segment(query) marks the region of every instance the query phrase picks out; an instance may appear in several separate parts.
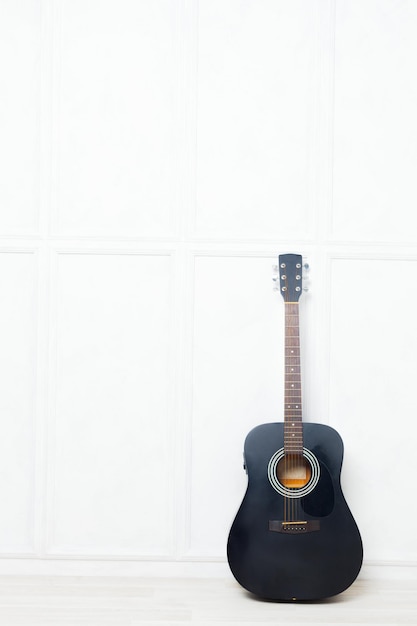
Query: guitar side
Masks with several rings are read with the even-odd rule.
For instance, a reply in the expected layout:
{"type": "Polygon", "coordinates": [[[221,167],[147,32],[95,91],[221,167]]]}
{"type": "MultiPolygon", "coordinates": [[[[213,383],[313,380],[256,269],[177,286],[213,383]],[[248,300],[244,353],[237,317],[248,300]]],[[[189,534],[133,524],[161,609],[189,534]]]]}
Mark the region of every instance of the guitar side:
{"type": "Polygon", "coordinates": [[[313,473],[309,488],[302,497],[289,499],[278,491],[280,486],[274,487],[274,459],[279,459],[279,451],[284,446],[284,423],[273,423],[257,426],[247,436],[244,449],[245,463],[248,475],[248,487],[241,505],[230,530],[227,551],[230,568],[237,581],[247,590],[263,598],[279,601],[304,600],[316,600],[332,596],[343,591],[353,583],[361,567],[363,554],[362,543],[359,531],[341,490],[340,477],[343,455],[343,443],[337,432],[328,426],[304,422],[304,444],[307,458],[312,460],[313,473]]]}

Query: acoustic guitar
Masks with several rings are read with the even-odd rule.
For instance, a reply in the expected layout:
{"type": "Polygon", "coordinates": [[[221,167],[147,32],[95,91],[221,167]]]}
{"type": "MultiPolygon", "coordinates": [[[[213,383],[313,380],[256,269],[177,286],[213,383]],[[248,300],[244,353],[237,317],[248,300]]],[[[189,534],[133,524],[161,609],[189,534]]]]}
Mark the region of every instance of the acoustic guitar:
{"type": "Polygon", "coordinates": [[[284,422],[259,425],[249,432],[244,443],[244,464],[248,477],[247,490],[229,533],[227,552],[229,565],[235,578],[245,589],[262,598],[278,601],[316,600],[326,598],[342,592],[352,584],[360,571],[363,555],[361,536],[342,492],[340,478],[343,455],[343,442],[338,433],[327,425],[303,422],[300,363],[299,300],[302,293],[302,276],[303,262],[300,254],[279,255],[279,287],[285,303],[285,389],[284,422]]]}

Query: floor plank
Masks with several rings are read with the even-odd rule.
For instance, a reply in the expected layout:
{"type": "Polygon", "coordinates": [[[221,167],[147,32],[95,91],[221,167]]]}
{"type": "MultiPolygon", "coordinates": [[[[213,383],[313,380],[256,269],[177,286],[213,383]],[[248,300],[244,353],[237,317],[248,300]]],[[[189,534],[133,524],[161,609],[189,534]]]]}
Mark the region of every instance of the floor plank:
{"type": "Polygon", "coordinates": [[[146,623],[150,626],[227,626],[240,624],[247,626],[274,624],[290,624],[294,626],[304,626],[308,624],[381,625],[417,625],[417,581],[359,580],[343,594],[325,602],[284,604],[260,601],[244,591],[231,579],[209,578],[211,579],[108,577],[46,577],[2,576],[0,580],[0,624],[7,626],[142,626],[146,623]]]}

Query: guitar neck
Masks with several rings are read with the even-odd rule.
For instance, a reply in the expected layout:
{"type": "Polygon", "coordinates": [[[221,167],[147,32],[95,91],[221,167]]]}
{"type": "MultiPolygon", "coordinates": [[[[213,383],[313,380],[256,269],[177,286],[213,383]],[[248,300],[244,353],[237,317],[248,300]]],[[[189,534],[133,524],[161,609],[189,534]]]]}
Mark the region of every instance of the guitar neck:
{"type": "Polygon", "coordinates": [[[285,302],[285,393],[284,420],[285,424],[284,429],[284,448],[286,454],[302,454],[303,448],[302,413],[302,401],[300,355],[299,312],[299,306],[298,302],[285,302]]]}

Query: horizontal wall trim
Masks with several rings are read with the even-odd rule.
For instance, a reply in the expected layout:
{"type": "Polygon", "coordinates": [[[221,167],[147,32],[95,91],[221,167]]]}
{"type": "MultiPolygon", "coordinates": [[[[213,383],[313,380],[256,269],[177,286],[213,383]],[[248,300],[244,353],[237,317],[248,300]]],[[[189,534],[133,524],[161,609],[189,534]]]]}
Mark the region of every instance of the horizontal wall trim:
{"type": "Polygon", "coordinates": [[[0,238],[0,252],[24,252],[31,253],[45,247],[54,249],[80,251],[87,249],[96,250],[132,250],[132,252],[153,249],[157,251],[164,250],[172,251],[185,248],[193,250],[201,254],[208,253],[214,250],[224,250],[226,255],[230,255],[238,249],[242,256],[247,252],[260,251],[264,252],[270,250],[276,253],[285,248],[297,249],[316,250],[326,247],[330,256],[337,258],[402,258],[410,255],[417,258],[416,241],[391,242],[387,241],[363,241],[347,240],[341,241],[323,240],[319,241],[296,238],[271,239],[192,238],[174,237],[96,237],[92,236],[76,237],[26,235],[18,236],[2,234],[0,238]]]}
{"type": "Polygon", "coordinates": [[[13,246],[1,247],[0,245],[0,254],[24,254],[35,255],[39,252],[37,247],[25,246],[13,246]]]}
{"type": "Polygon", "coordinates": [[[51,248],[51,252],[59,256],[164,256],[169,257],[174,255],[176,251],[172,249],[155,250],[155,248],[149,249],[128,249],[100,248],[102,249],[94,248],[73,248],[69,249],[61,248],[51,248]]]}
{"type": "MultiPolygon", "coordinates": [[[[123,554],[118,553],[110,554],[89,553],[81,551],[79,552],[66,552],[62,550],[54,550],[53,548],[49,548],[41,555],[29,555],[29,558],[34,558],[58,560],[95,561],[111,561],[122,562],[126,561],[151,562],[172,562],[176,561],[173,552],[162,554],[139,554],[141,553],[123,554]]],[[[219,559],[215,559],[216,563],[219,559]]],[[[9,558],[14,558],[13,555],[9,558]]],[[[2,558],[0,554],[0,559],[2,558]]]]}
{"type": "Polygon", "coordinates": [[[363,261],[406,261],[408,260],[413,262],[417,260],[417,253],[415,245],[414,247],[409,249],[409,251],[404,250],[376,251],[378,250],[371,251],[368,247],[366,252],[362,250],[355,249],[350,251],[337,251],[328,253],[328,257],[331,261],[338,260],[354,261],[358,260],[363,261]]]}

